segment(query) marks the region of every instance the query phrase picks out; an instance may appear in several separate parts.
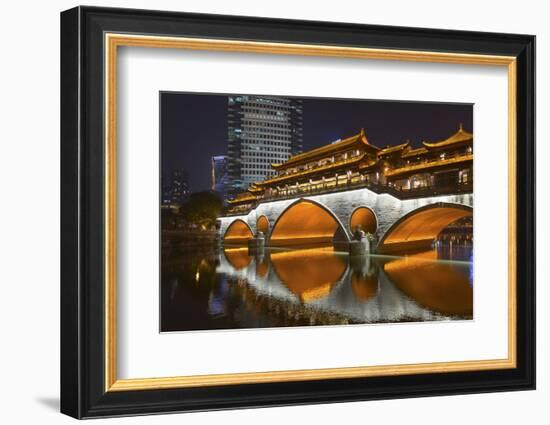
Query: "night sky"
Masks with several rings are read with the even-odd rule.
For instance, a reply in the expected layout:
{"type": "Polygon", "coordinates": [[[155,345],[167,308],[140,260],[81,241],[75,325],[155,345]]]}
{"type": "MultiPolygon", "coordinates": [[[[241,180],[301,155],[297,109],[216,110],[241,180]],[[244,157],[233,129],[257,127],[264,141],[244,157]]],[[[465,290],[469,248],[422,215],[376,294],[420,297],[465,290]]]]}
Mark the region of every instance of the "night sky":
{"type": "MultiPolygon", "coordinates": [[[[354,135],[364,128],[369,142],[379,147],[399,145],[409,138],[414,147],[420,147],[422,141],[437,141],[448,137],[458,129],[458,125],[462,122],[466,131],[472,132],[473,122],[473,106],[468,104],[335,99],[325,98],[303,98],[303,147],[304,151],[354,135]]],[[[227,95],[193,94],[188,93],[162,92],[161,97],[161,169],[165,177],[175,169],[181,168],[186,170],[189,175],[189,185],[192,192],[209,190],[211,185],[211,157],[215,155],[225,155],[227,148],[227,95]]]]}

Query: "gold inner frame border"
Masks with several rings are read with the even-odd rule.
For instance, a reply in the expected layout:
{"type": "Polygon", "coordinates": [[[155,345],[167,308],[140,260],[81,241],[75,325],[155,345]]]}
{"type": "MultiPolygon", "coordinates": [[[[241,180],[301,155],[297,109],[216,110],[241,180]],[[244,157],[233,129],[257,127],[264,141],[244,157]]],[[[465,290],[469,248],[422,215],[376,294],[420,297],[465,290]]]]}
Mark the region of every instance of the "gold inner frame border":
{"type": "Polygon", "coordinates": [[[517,77],[515,56],[506,56],[366,48],[283,43],[171,37],[106,33],[104,37],[105,57],[104,69],[105,75],[104,92],[105,96],[104,135],[105,159],[105,246],[105,272],[104,276],[105,302],[105,364],[104,375],[105,391],[127,391],[280,382],[401,375],[506,369],[515,368],[517,364],[516,341],[517,336],[516,307],[516,260],[517,256],[516,211],[516,148],[517,144],[516,113],[516,95],[517,77]],[[507,68],[508,78],[508,297],[508,357],[504,359],[351,367],[239,373],[185,376],[117,379],[116,268],[116,207],[116,148],[117,51],[120,46],[135,47],[162,48],[289,55],[314,56],[416,62],[503,66],[507,68]]]}

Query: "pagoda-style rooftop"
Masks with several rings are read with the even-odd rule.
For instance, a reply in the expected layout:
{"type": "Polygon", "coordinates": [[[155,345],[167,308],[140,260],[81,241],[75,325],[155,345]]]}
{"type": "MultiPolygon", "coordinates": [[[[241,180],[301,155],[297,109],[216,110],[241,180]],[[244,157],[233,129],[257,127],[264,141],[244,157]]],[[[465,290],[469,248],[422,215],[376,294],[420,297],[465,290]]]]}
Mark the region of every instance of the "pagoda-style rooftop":
{"type": "Polygon", "coordinates": [[[446,188],[434,187],[437,193],[464,193],[472,188],[473,134],[466,131],[460,123],[459,130],[446,139],[433,142],[422,141],[422,147],[412,148],[410,140],[397,145],[381,148],[369,143],[363,128],[357,135],[295,155],[282,164],[272,165],[277,175],[252,184],[247,191],[228,201],[234,213],[241,212],[249,206],[263,201],[293,197],[302,194],[326,193],[360,187],[367,187],[379,193],[388,193],[403,199],[415,196],[413,192],[421,189],[423,193],[429,193],[433,180],[425,180],[432,173],[451,173],[450,177],[439,181],[445,181],[446,188]],[[447,183],[456,179],[456,187],[447,183]],[[420,187],[417,179],[422,179],[423,183],[420,187]]]}
{"type": "Polygon", "coordinates": [[[300,165],[330,155],[334,155],[355,148],[365,148],[375,152],[379,150],[379,148],[369,143],[363,128],[360,133],[345,139],[340,140],[293,156],[289,158],[286,162],[279,164],[272,164],[272,167],[277,170],[285,169],[300,165]]]}
{"type": "Polygon", "coordinates": [[[410,142],[408,140],[407,142],[399,145],[393,146],[389,146],[382,149],[376,155],[380,158],[395,154],[401,152],[406,149],[410,146],[410,142]]]}
{"type": "Polygon", "coordinates": [[[434,142],[428,142],[424,141],[423,146],[429,149],[447,147],[449,146],[466,142],[471,142],[473,139],[473,134],[468,132],[463,129],[463,126],[461,122],[458,131],[448,138],[440,141],[434,142]]]}
{"type": "Polygon", "coordinates": [[[357,156],[343,160],[335,162],[330,162],[326,165],[309,168],[305,170],[291,174],[278,176],[255,184],[263,186],[269,185],[275,183],[282,182],[290,179],[294,179],[301,176],[322,172],[330,170],[337,169],[343,166],[347,166],[355,164],[361,161],[365,157],[364,153],[357,156]]]}
{"type": "Polygon", "coordinates": [[[428,152],[427,148],[423,147],[415,149],[410,149],[407,151],[403,153],[402,158],[407,158],[420,156],[427,153],[428,152]]]}

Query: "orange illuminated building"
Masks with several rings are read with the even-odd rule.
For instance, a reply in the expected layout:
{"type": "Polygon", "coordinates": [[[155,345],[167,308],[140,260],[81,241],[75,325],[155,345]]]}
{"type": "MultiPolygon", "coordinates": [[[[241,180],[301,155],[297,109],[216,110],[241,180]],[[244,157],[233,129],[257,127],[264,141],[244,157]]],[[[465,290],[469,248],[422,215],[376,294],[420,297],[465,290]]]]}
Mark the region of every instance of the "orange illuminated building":
{"type": "Polygon", "coordinates": [[[473,136],[460,125],[458,131],[446,139],[433,142],[424,141],[421,148],[413,148],[409,141],[399,145],[382,148],[370,143],[363,129],[356,135],[293,156],[282,164],[271,164],[276,174],[266,180],[252,184],[247,191],[230,200],[228,214],[237,214],[246,213],[260,202],[348,190],[365,187],[377,193],[388,193],[400,199],[447,194],[471,193],[473,182],[472,166],[473,162],[473,136]]]}

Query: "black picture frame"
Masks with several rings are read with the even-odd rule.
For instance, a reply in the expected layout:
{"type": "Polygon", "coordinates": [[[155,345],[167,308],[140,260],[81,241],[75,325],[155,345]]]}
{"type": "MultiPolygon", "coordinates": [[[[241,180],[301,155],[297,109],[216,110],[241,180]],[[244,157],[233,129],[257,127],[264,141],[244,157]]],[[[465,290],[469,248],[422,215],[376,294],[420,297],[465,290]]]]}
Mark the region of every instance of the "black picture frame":
{"type": "Polygon", "coordinates": [[[535,36],[489,33],[275,19],[88,7],[77,7],[61,13],[61,412],[76,418],[82,418],[255,407],[305,404],[535,389],[535,36]],[[106,32],[131,33],[285,43],[305,43],[322,45],[513,56],[517,58],[517,256],[516,260],[517,280],[517,367],[512,369],[321,380],[112,392],[105,391],[104,256],[104,203],[105,173],[103,136],[104,132],[104,36],[106,32]]]}

